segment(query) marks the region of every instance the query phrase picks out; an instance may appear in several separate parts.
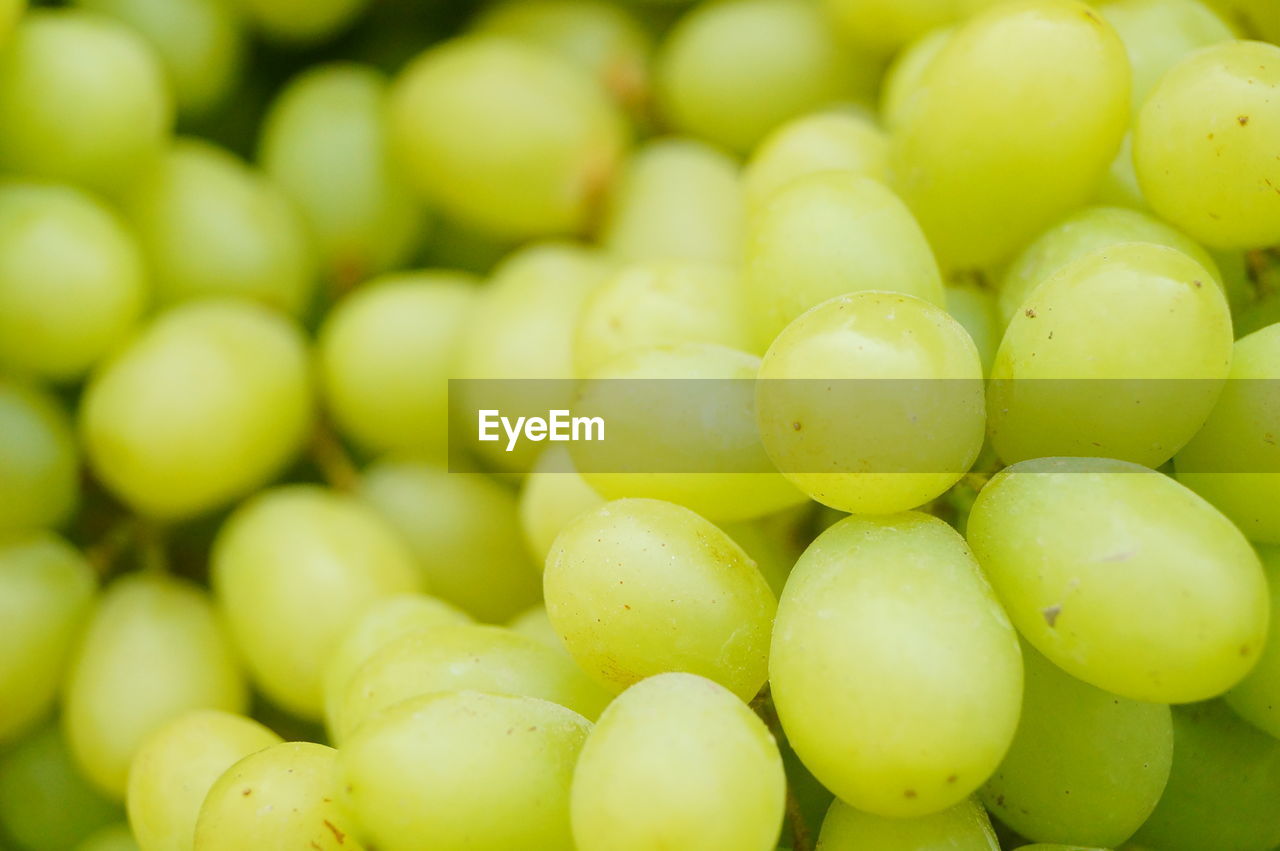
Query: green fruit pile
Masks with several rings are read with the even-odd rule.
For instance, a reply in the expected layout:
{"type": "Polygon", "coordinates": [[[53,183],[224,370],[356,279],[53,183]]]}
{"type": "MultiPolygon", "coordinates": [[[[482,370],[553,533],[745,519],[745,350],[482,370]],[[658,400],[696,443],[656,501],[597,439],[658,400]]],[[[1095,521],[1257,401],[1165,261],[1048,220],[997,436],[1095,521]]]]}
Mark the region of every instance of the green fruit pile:
{"type": "Polygon", "coordinates": [[[0,0],[0,850],[49,851],[1275,851],[1280,837],[1280,5],[1274,0],[33,0],[0,0]],[[629,411],[627,468],[590,443],[484,439],[471,428],[494,385],[566,409],[629,411]]]}

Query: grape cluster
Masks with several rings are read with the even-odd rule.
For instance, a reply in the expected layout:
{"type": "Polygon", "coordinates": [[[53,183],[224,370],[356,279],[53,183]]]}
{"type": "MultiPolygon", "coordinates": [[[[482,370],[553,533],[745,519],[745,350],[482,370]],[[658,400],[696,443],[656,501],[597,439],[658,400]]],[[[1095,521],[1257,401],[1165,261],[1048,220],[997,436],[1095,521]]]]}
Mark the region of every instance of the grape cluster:
{"type": "Polygon", "coordinates": [[[1273,851],[1280,848],[1280,1],[1251,0],[0,0],[0,850],[39,851],[1273,851]],[[491,387],[536,394],[552,408],[622,411],[626,384],[662,387],[661,403],[632,401],[628,448],[654,468],[613,467],[588,443],[482,441],[471,429],[491,387]]]}

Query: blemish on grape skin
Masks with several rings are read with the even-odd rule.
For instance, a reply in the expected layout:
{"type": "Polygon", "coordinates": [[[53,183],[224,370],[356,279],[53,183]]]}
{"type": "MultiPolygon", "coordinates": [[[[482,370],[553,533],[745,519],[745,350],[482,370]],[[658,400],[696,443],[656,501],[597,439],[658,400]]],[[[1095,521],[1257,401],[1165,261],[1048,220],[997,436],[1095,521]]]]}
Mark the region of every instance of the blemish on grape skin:
{"type": "Polygon", "coordinates": [[[1025,316],[1032,319],[1036,318],[1037,314],[1034,308],[1027,308],[1024,312],[1025,316]]]}
{"type": "Polygon", "coordinates": [[[917,792],[913,789],[905,789],[904,792],[904,797],[908,799],[915,799],[917,796],[917,792]]]}
{"type": "Polygon", "coordinates": [[[346,834],[337,827],[331,822],[326,819],[322,822],[328,830],[333,834],[339,845],[344,844],[345,840],[346,834]]]}
{"type": "Polygon", "coordinates": [[[1250,119],[1248,115],[1241,115],[1236,118],[1241,127],[1248,125],[1250,119]]]}
{"type": "Polygon", "coordinates": [[[1042,610],[1042,614],[1047,624],[1050,628],[1054,628],[1057,620],[1061,612],[1062,608],[1061,604],[1055,604],[1042,610]]]}

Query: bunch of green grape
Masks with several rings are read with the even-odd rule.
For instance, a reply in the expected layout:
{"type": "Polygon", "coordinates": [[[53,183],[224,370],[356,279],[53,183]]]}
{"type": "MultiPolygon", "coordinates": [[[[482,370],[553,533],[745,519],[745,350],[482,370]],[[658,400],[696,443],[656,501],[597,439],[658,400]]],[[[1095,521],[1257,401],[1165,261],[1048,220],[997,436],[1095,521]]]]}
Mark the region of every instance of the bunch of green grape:
{"type": "Polygon", "coordinates": [[[0,0],[0,851],[1276,851],[1280,846],[1280,2],[1276,0],[0,0]],[[475,420],[493,401],[599,414],[619,443],[481,438],[475,420]]]}

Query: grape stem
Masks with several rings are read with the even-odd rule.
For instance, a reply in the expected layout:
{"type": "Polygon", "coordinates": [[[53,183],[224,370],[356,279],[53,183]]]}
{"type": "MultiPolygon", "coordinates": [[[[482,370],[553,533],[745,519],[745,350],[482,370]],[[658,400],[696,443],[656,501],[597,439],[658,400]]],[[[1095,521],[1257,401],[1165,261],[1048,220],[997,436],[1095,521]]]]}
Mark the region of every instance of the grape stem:
{"type": "MultiPolygon", "coordinates": [[[[812,851],[813,843],[810,829],[805,819],[789,779],[786,788],[785,813],[792,840],[792,851],[812,851]]],[[[767,683],[751,702],[751,707],[765,724],[777,742],[785,741],[785,735],[771,697],[770,687],[767,683]]]]}
{"type": "Polygon", "coordinates": [[[137,532],[138,550],[138,558],[144,572],[155,574],[165,574],[170,572],[170,563],[165,539],[166,535],[165,530],[159,526],[147,523],[139,523],[137,532]]]}
{"type": "Polygon", "coordinates": [[[111,574],[116,563],[135,541],[140,531],[140,523],[135,517],[129,516],[120,520],[95,542],[84,549],[86,559],[100,577],[105,578],[111,574]]]}
{"type": "Polygon", "coordinates": [[[343,491],[353,491],[358,484],[359,478],[358,468],[333,430],[327,424],[319,423],[314,431],[310,446],[310,457],[327,483],[333,488],[343,491]]]}

